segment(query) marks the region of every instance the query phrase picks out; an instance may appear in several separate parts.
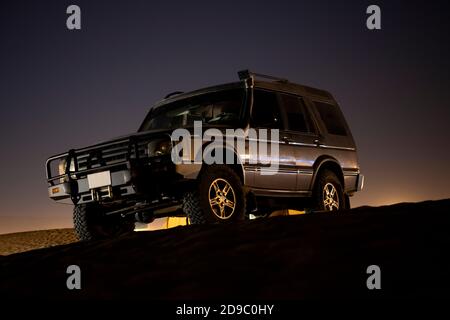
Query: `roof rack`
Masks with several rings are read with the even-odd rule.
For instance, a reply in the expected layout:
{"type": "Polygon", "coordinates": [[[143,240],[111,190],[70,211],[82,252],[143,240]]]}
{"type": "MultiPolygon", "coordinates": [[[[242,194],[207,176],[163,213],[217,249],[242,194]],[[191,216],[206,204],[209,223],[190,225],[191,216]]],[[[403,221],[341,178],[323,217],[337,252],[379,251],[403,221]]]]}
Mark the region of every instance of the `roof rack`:
{"type": "Polygon", "coordinates": [[[170,93],[165,96],[164,99],[167,99],[173,96],[178,95],[183,93],[185,92],[180,91],[177,91],[170,93]]]}
{"type": "Polygon", "coordinates": [[[243,71],[239,71],[238,74],[240,80],[244,80],[252,77],[255,78],[262,78],[276,81],[285,83],[290,82],[286,79],[273,76],[256,73],[252,72],[248,70],[241,70],[243,71]]]}

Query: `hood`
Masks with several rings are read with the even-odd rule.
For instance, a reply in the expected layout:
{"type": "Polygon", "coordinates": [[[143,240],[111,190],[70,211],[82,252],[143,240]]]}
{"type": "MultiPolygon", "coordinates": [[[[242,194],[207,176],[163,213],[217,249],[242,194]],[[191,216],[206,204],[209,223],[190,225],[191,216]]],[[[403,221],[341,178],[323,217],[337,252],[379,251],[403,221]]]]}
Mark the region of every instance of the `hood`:
{"type": "Polygon", "coordinates": [[[134,139],[146,138],[150,138],[153,136],[159,136],[167,134],[170,135],[173,130],[174,129],[154,129],[156,130],[152,130],[141,132],[137,132],[129,134],[116,137],[112,139],[105,140],[95,144],[85,147],[78,149],[75,150],[78,151],[82,151],[86,149],[92,149],[90,148],[100,147],[111,143],[115,143],[123,140],[134,139]]]}

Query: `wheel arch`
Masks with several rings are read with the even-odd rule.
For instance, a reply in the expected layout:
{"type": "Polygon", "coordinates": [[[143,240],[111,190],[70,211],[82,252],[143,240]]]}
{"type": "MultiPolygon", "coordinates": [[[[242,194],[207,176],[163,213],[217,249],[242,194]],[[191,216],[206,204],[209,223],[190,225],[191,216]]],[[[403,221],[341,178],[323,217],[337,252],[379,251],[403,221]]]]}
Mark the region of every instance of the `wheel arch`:
{"type": "MultiPolygon", "coordinates": [[[[189,180],[196,180],[209,164],[205,163],[203,155],[204,155],[205,150],[212,142],[208,143],[204,143],[200,151],[191,159],[192,163],[185,163],[176,165],[177,171],[179,173],[189,180]],[[199,159],[203,159],[201,163],[195,163],[193,159],[199,159]]],[[[227,145],[222,148],[224,150],[223,153],[225,160],[226,160],[228,156],[232,156],[235,160],[232,164],[222,163],[231,168],[239,177],[243,185],[245,185],[245,172],[242,159],[238,152],[234,147],[227,144],[227,145]]]]}
{"type": "MultiPolygon", "coordinates": [[[[225,160],[223,164],[218,164],[220,165],[224,165],[229,167],[237,174],[241,181],[242,185],[245,185],[245,173],[243,164],[241,156],[239,154],[236,149],[228,144],[227,144],[222,148],[223,152],[223,155],[225,160]],[[232,164],[230,164],[226,163],[226,159],[229,159],[230,155],[234,160],[232,164]]],[[[211,165],[206,163],[205,163],[204,159],[202,156],[202,161],[201,170],[200,168],[199,175],[207,166],[211,165]]],[[[202,152],[204,152],[208,145],[209,145],[213,142],[206,144],[203,145],[202,152]]]]}
{"type": "Polygon", "coordinates": [[[335,173],[337,176],[342,185],[343,190],[345,190],[345,182],[342,168],[339,162],[334,158],[330,156],[324,156],[317,159],[313,166],[314,170],[314,172],[310,187],[310,190],[313,190],[314,187],[317,179],[324,170],[329,170],[335,173]]]}

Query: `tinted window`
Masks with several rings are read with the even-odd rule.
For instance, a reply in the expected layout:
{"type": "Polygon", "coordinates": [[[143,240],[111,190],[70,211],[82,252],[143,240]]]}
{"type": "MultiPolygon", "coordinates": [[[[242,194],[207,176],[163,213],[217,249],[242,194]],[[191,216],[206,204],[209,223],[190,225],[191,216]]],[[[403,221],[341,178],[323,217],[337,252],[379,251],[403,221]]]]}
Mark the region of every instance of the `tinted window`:
{"type": "Polygon", "coordinates": [[[282,123],[279,109],[277,93],[273,92],[261,90],[254,90],[254,99],[252,111],[252,126],[255,127],[271,128],[276,129],[282,129],[282,123]]]}
{"type": "Polygon", "coordinates": [[[311,121],[307,113],[306,108],[301,98],[293,95],[281,94],[280,96],[284,111],[285,111],[288,128],[289,130],[306,133],[315,131],[313,128],[311,121]]]}
{"type": "Polygon", "coordinates": [[[343,116],[338,107],[330,104],[319,102],[314,102],[316,106],[322,120],[328,132],[328,133],[336,135],[348,135],[345,128],[343,116]]]}
{"type": "Polygon", "coordinates": [[[206,125],[225,125],[238,126],[244,99],[245,91],[238,89],[236,90],[229,90],[205,94],[177,101],[157,108],[151,112],[142,125],[141,131],[156,129],[167,129],[187,127],[192,127],[195,121],[201,121],[206,125]]]}

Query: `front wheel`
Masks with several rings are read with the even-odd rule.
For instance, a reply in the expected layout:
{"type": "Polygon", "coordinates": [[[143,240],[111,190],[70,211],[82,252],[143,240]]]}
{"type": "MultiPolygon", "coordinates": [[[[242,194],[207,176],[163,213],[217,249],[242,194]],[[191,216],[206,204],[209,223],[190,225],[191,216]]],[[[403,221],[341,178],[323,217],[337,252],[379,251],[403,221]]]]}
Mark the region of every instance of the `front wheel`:
{"type": "Polygon", "coordinates": [[[197,185],[194,190],[186,193],[183,200],[183,210],[188,217],[191,224],[222,223],[233,221],[242,220],[245,218],[246,199],[240,178],[230,167],[221,165],[214,165],[206,168],[201,174],[197,185]]]}
{"type": "Polygon", "coordinates": [[[117,237],[124,234],[133,232],[134,228],[134,222],[125,220],[118,217],[110,217],[105,215],[105,211],[101,206],[92,204],[82,204],[74,206],[73,217],[74,225],[77,236],[82,241],[102,239],[117,237]]]}

